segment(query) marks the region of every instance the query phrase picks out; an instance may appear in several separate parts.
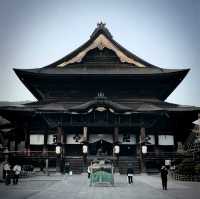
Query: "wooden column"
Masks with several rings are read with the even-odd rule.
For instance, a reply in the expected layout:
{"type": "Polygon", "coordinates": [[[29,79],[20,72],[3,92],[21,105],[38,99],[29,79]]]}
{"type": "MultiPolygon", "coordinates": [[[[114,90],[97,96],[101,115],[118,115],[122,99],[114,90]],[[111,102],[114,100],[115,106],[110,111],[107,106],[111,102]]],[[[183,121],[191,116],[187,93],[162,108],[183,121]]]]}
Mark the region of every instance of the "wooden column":
{"type": "Polygon", "coordinates": [[[47,150],[48,152],[47,143],[48,138],[48,134],[46,131],[44,134],[44,141],[43,150],[43,154],[44,156],[48,155],[47,150]]]}
{"type": "Polygon", "coordinates": [[[83,141],[86,142],[88,141],[88,127],[83,127],[83,141]]]}
{"type": "Polygon", "coordinates": [[[30,156],[30,136],[29,127],[28,123],[25,123],[23,128],[24,128],[25,141],[25,145],[26,155],[29,156],[30,156]]]}
{"type": "Polygon", "coordinates": [[[62,132],[62,127],[58,126],[57,129],[57,134],[56,132],[57,138],[57,143],[56,144],[61,146],[61,154],[57,154],[56,165],[56,172],[61,172],[61,170],[62,164],[61,166],[62,162],[62,153],[63,149],[62,144],[62,136],[63,130],[62,132]]]}
{"type": "Polygon", "coordinates": [[[63,150],[64,138],[63,131],[62,127],[58,126],[57,129],[57,143],[56,144],[61,146],[61,156],[63,156],[63,150]]]}
{"type": "MultiPolygon", "coordinates": [[[[118,127],[114,127],[114,134],[113,138],[114,144],[118,144],[119,140],[119,128],[118,127]]],[[[119,154],[115,154],[114,151],[114,147],[113,149],[113,157],[116,157],[115,163],[116,165],[116,171],[118,171],[119,167],[118,169],[119,163],[119,154]]]]}
{"type": "Polygon", "coordinates": [[[65,153],[66,149],[65,151],[66,141],[66,135],[63,129],[62,131],[62,138],[61,142],[62,140],[63,152],[63,156],[65,156],[65,153]]]}
{"type": "Polygon", "coordinates": [[[62,133],[62,129],[59,125],[57,128],[57,144],[61,144],[62,133]]]}
{"type": "MultiPolygon", "coordinates": [[[[83,143],[88,144],[88,128],[87,127],[83,127],[83,143]]],[[[87,153],[83,153],[83,158],[84,166],[88,165],[87,164],[87,156],[88,154],[87,153]]],[[[83,151],[83,148],[82,149],[83,151]]]]}
{"type": "Polygon", "coordinates": [[[114,129],[114,143],[117,143],[119,140],[119,129],[120,128],[116,127],[114,129]]]}
{"type": "Polygon", "coordinates": [[[140,141],[142,144],[145,140],[145,128],[143,127],[141,127],[140,132],[140,141]]]}
{"type": "Polygon", "coordinates": [[[19,151],[18,150],[18,142],[19,141],[15,140],[15,152],[19,151]]]}
{"type": "Polygon", "coordinates": [[[136,142],[137,146],[136,144],[136,150],[137,158],[140,158],[140,134],[136,134],[136,142]]]}
{"type": "Polygon", "coordinates": [[[142,151],[142,144],[144,143],[145,139],[145,129],[146,128],[142,127],[140,129],[140,158],[141,172],[144,173],[146,171],[145,166],[144,157],[142,151]]]}
{"type": "Polygon", "coordinates": [[[19,140],[18,142],[17,136],[16,127],[14,131],[15,137],[15,148],[14,149],[16,153],[18,150],[18,146],[19,140]]]}
{"type": "Polygon", "coordinates": [[[155,138],[155,145],[154,150],[156,155],[160,154],[159,153],[159,149],[158,140],[158,134],[154,134],[155,138]]]}

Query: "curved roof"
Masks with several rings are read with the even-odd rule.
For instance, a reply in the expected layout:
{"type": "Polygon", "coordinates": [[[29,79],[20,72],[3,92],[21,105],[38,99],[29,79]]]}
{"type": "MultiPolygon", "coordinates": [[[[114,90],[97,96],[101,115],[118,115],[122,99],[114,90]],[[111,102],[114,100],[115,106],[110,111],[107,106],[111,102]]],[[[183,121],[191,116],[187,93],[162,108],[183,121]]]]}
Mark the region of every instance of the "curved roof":
{"type": "MultiPolygon", "coordinates": [[[[32,69],[20,70],[22,72],[27,72],[41,74],[94,74],[98,73],[109,74],[148,74],[173,72],[178,70],[163,69],[148,62],[140,58],[123,47],[115,41],[109,31],[103,23],[99,23],[97,27],[92,34],[89,40],[72,52],[59,60],[45,67],[32,69]],[[91,62],[91,58],[93,59],[91,62]]],[[[14,70],[18,73],[19,68],[14,70]]]]}
{"type": "MultiPolygon", "coordinates": [[[[75,50],[69,54],[57,61],[43,68],[41,68],[41,70],[45,70],[47,68],[51,67],[60,66],[64,63],[66,63],[70,61],[71,59],[75,58],[78,54],[82,53],[84,54],[85,49],[87,52],[93,49],[98,48],[101,50],[105,49],[103,48],[108,48],[114,51],[115,51],[116,55],[119,52],[123,57],[126,56],[127,56],[127,58],[131,59],[138,63],[140,65],[146,67],[157,67],[153,65],[140,58],[123,47],[113,39],[113,38],[109,31],[105,26],[105,24],[101,23],[100,22],[97,26],[97,27],[92,34],[89,40],[85,42],[85,43],[75,50]]],[[[127,60],[122,63],[128,63],[127,60]]]]}
{"type": "Polygon", "coordinates": [[[132,109],[126,106],[112,101],[107,99],[106,97],[97,97],[93,100],[91,100],[85,103],[71,107],[70,106],[69,111],[82,112],[87,112],[91,110],[89,109],[94,109],[94,108],[100,111],[104,111],[104,109],[110,109],[112,111],[119,113],[123,113],[127,112],[132,111],[132,109]]]}
{"type": "MultiPolygon", "coordinates": [[[[94,77],[98,76],[110,78],[114,76],[118,78],[118,76],[123,76],[123,78],[131,77],[133,82],[129,81],[130,85],[141,85],[143,92],[149,93],[152,90],[154,97],[165,100],[184,78],[190,69],[164,69],[149,63],[130,52],[115,41],[109,31],[103,23],[99,23],[97,27],[92,34],[89,40],[72,52],[59,60],[45,67],[32,69],[14,69],[15,72],[20,79],[24,84],[33,94],[37,99],[42,100],[46,99],[47,93],[51,88],[47,84],[48,81],[53,86],[54,77],[59,77],[56,80],[68,85],[70,81],[70,86],[76,84],[77,80],[68,79],[65,77],[74,77],[87,76],[94,77]],[[153,88],[145,90],[149,85],[149,82],[153,79],[154,83],[153,88]],[[155,94],[156,90],[161,90],[160,94],[155,94]],[[148,85],[145,85],[145,80],[148,85]],[[159,85],[159,88],[155,88],[159,85]]],[[[60,90],[61,87],[58,81],[59,88],[53,90],[60,90]]],[[[66,92],[65,88],[62,90],[66,92]]]]}
{"type": "Polygon", "coordinates": [[[50,75],[48,76],[57,75],[101,75],[99,74],[108,75],[146,75],[165,74],[169,74],[183,72],[181,73],[186,73],[185,76],[189,71],[189,69],[168,69],[148,68],[132,68],[127,66],[126,68],[120,65],[120,64],[110,67],[112,66],[106,65],[96,65],[93,67],[91,67],[85,64],[76,64],[76,67],[69,67],[71,66],[64,68],[48,68],[44,70],[39,69],[14,69],[14,70],[18,76],[25,74],[40,75],[50,75]]]}
{"type": "Polygon", "coordinates": [[[121,101],[123,102],[113,101],[112,100],[105,98],[100,98],[96,97],[98,98],[92,99],[89,101],[68,102],[62,101],[51,101],[47,102],[47,101],[36,102],[20,105],[22,106],[11,106],[1,107],[0,110],[0,115],[4,116],[4,113],[13,115],[13,113],[17,112],[22,114],[31,113],[33,114],[37,112],[42,112],[46,113],[50,112],[61,113],[71,113],[75,112],[80,113],[88,112],[91,108],[95,109],[99,107],[111,108],[114,112],[119,113],[124,113],[128,112],[133,113],[140,113],[160,111],[169,112],[186,112],[199,111],[200,109],[199,107],[181,105],[165,102],[158,100],[135,99],[133,101],[129,102],[121,101]]]}

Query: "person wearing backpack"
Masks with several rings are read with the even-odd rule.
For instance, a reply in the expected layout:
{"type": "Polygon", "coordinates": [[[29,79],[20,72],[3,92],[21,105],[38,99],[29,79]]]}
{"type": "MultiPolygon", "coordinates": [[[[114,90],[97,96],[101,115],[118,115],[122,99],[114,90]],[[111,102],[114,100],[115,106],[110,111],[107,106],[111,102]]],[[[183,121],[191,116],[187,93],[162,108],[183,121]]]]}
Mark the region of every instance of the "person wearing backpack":
{"type": "Polygon", "coordinates": [[[18,184],[19,174],[20,176],[21,170],[21,166],[19,164],[15,164],[17,165],[14,165],[13,170],[13,184],[16,184],[14,185],[18,184]]]}

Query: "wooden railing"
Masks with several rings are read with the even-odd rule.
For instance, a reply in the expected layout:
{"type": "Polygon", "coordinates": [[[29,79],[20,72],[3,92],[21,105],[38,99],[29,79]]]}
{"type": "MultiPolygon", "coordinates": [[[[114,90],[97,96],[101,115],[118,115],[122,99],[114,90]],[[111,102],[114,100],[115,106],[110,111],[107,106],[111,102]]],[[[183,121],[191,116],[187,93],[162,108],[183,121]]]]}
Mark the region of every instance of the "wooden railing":
{"type": "MultiPolygon", "coordinates": [[[[45,157],[52,156],[56,156],[56,152],[54,151],[9,151],[8,154],[9,155],[21,156],[32,157],[45,157]]],[[[0,152],[0,153],[3,157],[5,154],[2,152],[0,152]]]]}
{"type": "Polygon", "coordinates": [[[189,148],[188,147],[188,152],[200,152],[200,143],[193,143],[195,144],[191,144],[189,148]]]}
{"type": "Polygon", "coordinates": [[[198,181],[199,183],[200,179],[200,175],[184,175],[175,173],[174,178],[176,179],[174,180],[185,181],[198,181]]]}
{"type": "Polygon", "coordinates": [[[149,152],[143,155],[144,159],[172,159],[181,158],[185,157],[185,154],[181,154],[176,152],[158,152],[160,153],[153,152],[149,152]]]}

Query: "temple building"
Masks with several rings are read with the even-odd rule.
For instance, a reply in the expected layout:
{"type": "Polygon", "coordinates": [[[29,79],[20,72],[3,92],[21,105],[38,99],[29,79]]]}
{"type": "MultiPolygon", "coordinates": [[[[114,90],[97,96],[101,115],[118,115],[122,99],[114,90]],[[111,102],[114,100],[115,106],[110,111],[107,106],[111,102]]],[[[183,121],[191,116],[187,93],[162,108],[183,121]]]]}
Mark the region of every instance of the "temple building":
{"type": "Polygon", "coordinates": [[[185,143],[193,127],[192,122],[197,119],[200,108],[192,106],[185,106],[166,102],[167,97],[172,93],[188,73],[190,69],[165,69],[149,63],[135,55],[116,42],[104,23],[99,23],[88,41],[72,52],[59,60],[45,67],[30,69],[13,69],[21,81],[38,101],[21,105],[0,107],[0,115],[11,122],[14,134],[7,144],[10,155],[19,159],[26,164],[35,164],[39,161],[48,159],[50,166],[55,166],[60,161],[70,163],[73,171],[78,173],[83,171],[85,165],[95,158],[105,158],[114,161],[120,173],[124,173],[129,163],[134,167],[135,172],[156,168],[167,161],[173,161],[178,154],[177,148],[185,143]]]}

